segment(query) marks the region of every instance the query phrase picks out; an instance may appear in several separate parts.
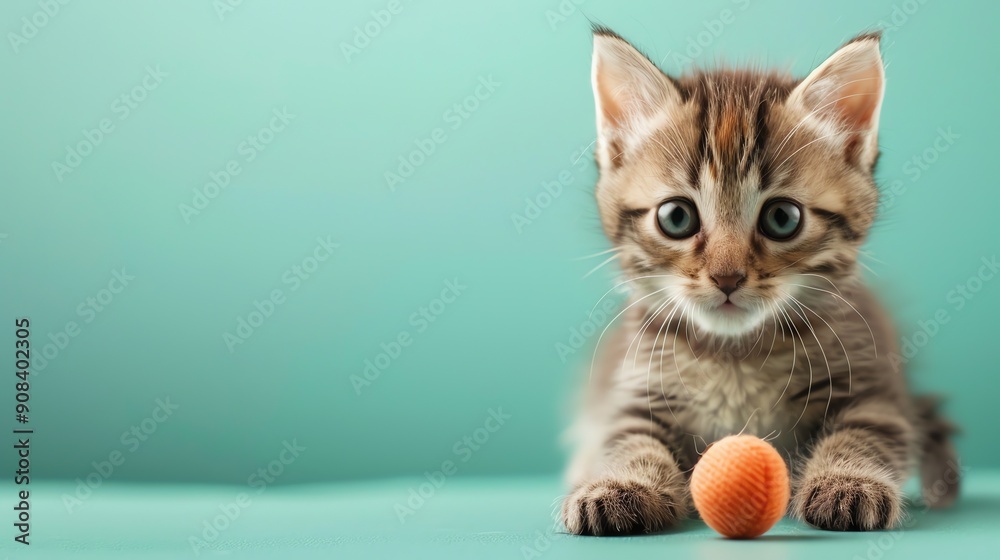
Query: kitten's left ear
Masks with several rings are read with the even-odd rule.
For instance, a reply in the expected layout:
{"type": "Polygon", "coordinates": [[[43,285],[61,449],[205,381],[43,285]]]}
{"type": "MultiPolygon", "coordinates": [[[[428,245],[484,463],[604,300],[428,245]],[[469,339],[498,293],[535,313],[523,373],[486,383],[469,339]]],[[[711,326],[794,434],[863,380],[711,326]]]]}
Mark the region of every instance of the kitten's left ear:
{"type": "Polygon", "coordinates": [[[854,153],[848,154],[866,169],[873,166],[878,153],[877,138],[878,124],[884,89],[884,69],[879,50],[880,33],[871,33],[859,36],[846,44],[824,62],[793,90],[789,97],[789,103],[798,105],[819,119],[835,125],[848,137],[847,148],[854,153]]]}

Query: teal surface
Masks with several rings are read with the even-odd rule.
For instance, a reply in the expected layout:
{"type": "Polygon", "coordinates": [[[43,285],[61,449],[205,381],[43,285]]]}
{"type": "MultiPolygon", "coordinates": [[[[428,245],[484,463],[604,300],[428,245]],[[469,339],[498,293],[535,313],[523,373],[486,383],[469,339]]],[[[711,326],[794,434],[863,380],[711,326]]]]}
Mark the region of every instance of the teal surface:
{"type": "MultiPolygon", "coordinates": [[[[27,552],[14,547],[7,539],[0,541],[0,551],[17,553],[13,558],[79,559],[234,558],[438,559],[445,558],[494,559],[569,559],[732,558],[770,560],[805,558],[812,560],[875,560],[939,558],[973,559],[996,558],[1000,539],[1000,471],[970,472],[963,498],[953,510],[928,512],[912,504],[910,517],[898,531],[870,533],[834,533],[818,531],[787,519],[756,541],[726,541],[697,520],[690,520],[671,533],[627,538],[572,537],[555,529],[549,516],[561,489],[557,481],[549,478],[471,478],[448,480],[432,492],[425,488],[423,501],[409,501],[425,479],[400,479],[363,483],[294,486],[267,490],[259,494],[245,487],[123,484],[98,489],[83,505],[68,514],[61,496],[68,486],[50,483],[35,490],[33,543],[27,552]],[[241,491],[249,497],[238,503],[241,491]],[[400,518],[400,507],[410,508],[400,518]]],[[[3,486],[0,495],[7,495],[13,488],[3,486]]]]}
{"type": "MultiPolygon", "coordinates": [[[[176,0],[168,2],[19,0],[0,2],[0,288],[0,339],[11,364],[15,317],[31,317],[34,349],[30,426],[37,430],[32,469],[38,480],[87,480],[116,452],[124,458],[109,477],[115,481],[242,483],[292,442],[307,449],[275,484],[414,475],[454,460],[460,476],[553,474],[564,462],[557,440],[566,418],[567,398],[608,315],[587,315],[611,284],[613,265],[584,278],[604,257],[578,259],[605,249],[592,200],[594,115],[590,86],[590,19],[615,28],[674,72],[687,64],[753,61],[803,74],[857,32],[882,26],[889,85],[882,116],[880,179],[887,194],[883,219],[872,235],[865,262],[898,318],[902,337],[913,344],[912,373],[916,386],[950,395],[948,409],[965,429],[959,450],[971,467],[1000,467],[992,419],[1000,390],[995,339],[1000,288],[989,266],[1000,244],[1000,192],[996,178],[998,2],[723,0],[702,1],[520,0],[497,2],[176,0]],[[496,433],[482,431],[492,409],[510,417],[496,433]],[[178,408],[165,417],[158,399],[178,408]]],[[[0,383],[0,417],[13,422],[14,383],[0,383]]],[[[10,445],[2,445],[0,467],[15,464],[10,445]]]]}

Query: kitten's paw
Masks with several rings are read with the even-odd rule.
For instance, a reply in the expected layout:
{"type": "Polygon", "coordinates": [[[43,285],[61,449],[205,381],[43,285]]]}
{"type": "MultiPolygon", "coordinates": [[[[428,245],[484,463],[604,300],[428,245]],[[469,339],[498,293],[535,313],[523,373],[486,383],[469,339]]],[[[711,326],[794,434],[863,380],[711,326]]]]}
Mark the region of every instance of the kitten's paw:
{"type": "Polygon", "coordinates": [[[562,511],[563,522],[569,532],[582,535],[621,535],[656,532],[671,526],[681,518],[686,510],[683,489],[673,491],[632,480],[603,479],[579,487],[564,500],[562,511]]]}
{"type": "Polygon", "coordinates": [[[802,484],[796,496],[793,507],[795,512],[809,524],[821,529],[843,531],[861,531],[891,528],[898,522],[902,514],[901,492],[890,482],[875,476],[859,476],[854,474],[831,473],[810,477],[802,484]]]}

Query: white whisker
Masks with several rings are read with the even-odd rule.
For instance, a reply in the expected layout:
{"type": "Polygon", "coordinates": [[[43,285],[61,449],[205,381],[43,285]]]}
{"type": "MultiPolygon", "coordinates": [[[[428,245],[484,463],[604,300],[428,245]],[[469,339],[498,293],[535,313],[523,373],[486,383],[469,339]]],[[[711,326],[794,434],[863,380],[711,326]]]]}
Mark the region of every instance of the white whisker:
{"type": "Polygon", "coordinates": [[[858,309],[842,296],[838,294],[819,288],[811,286],[798,284],[788,284],[790,285],[797,286],[826,293],[839,299],[849,306],[863,321],[869,331],[873,345],[874,354],[877,359],[878,356],[877,343],[872,329],[866,318],[857,310],[858,309]]]}
{"type": "MultiPolygon", "coordinates": [[[[771,407],[771,411],[778,405],[786,393],[789,387],[793,377],[795,369],[797,353],[795,341],[793,336],[792,341],[792,363],[786,384],[781,393],[771,407]]],[[[776,314],[777,309],[772,303],[772,310],[773,316],[776,320],[780,317],[776,314]]],[[[784,340],[784,329],[782,328],[783,342],[784,340]]],[[[789,326],[789,331],[791,334],[791,329],[789,326]]],[[[784,321],[782,318],[782,322],[784,325],[784,321]]],[[[763,363],[761,367],[763,368],[763,363]]]]}
{"type": "Polygon", "coordinates": [[[592,381],[593,377],[594,365],[595,365],[597,353],[600,347],[600,343],[607,331],[614,322],[616,320],[629,309],[645,299],[668,289],[669,288],[663,288],[643,296],[627,306],[623,309],[604,327],[595,347],[592,359],[588,380],[592,381]]]}
{"type": "MultiPolygon", "coordinates": [[[[647,365],[647,393],[648,391],[648,377],[651,370],[653,355],[657,350],[657,344],[662,332],[664,335],[663,342],[665,345],[666,339],[666,333],[671,319],[678,306],[679,295],[675,295],[671,300],[673,307],[665,320],[658,330],[651,349],[649,361],[647,365]]],[[[669,411],[676,422],[680,423],[670,404],[669,398],[666,395],[665,386],[662,373],[663,346],[659,346],[659,355],[660,357],[658,375],[660,382],[660,392],[669,411]]]]}
{"type": "MultiPolygon", "coordinates": [[[[831,366],[828,360],[823,346],[811,324],[805,317],[804,313],[807,309],[824,322],[838,340],[840,342],[840,338],[829,323],[813,310],[803,304],[793,296],[786,294],[799,308],[803,310],[803,318],[810,329],[821,351],[828,370],[829,387],[829,391],[826,408],[824,414],[824,423],[826,419],[832,402],[834,388],[834,384],[831,366]]],[[[842,342],[840,344],[844,350],[850,379],[851,368],[849,359],[847,356],[847,352],[842,342]]]]}
{"type": "Polygon", "coordinates": [[[622,248],[618,247],[612,247],[612,248],[602,251],[594,253],[589,255],[578,257],[570,259],[574,261],[584,260],[603,255],[613,252],[619,252],[623,250],[622,248]]]}
{"type": "Polygon", "coordinates": [[[588,315],[588,318],[591,318],[598,305],[612,292],[624,285],[633,282],[643,279],[654,278],[669,278],[676,277],[676,275],[648,275],[629,279],[619,283],[607,291],[605,293],[595,304],[588,315]]]}
{"type": "Polygon", "coordinates": [[[802,335],[794,324],[794,322],[788,314],[783,308],[779,307],[779,309],[786,318],[794,334],[792,336],[794,346],[794,335],[797,335],[803,347],[803,353],[806,359],[809,373],[807,392],[804,405],[800,414],[790,429],[794,432],[795,428],[803,418],[808,407],[811,396],[814,374],[808,349],[802,335]]]}
{"type": "Polygon", "coordinates": [[[593,268],[584,275],[583,278],[587,278],[588,277],[609,263],[618,258],[620,255],[616,253],[604,261],[593,268]]]}

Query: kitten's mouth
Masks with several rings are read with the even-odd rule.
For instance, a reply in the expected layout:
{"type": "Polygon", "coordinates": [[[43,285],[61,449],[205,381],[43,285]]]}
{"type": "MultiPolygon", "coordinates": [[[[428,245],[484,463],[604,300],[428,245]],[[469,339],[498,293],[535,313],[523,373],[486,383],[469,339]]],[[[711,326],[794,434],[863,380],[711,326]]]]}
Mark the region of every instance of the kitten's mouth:
{"type": "Polygon", "coordinates": [[[740,336],[748,332],[759,323],[761,316],[753,311],[752,304],[748,303],[740,304],[727,298],[721,302],[708,303],[698,306],[698,310],[695,314],[696,320],[702,328],[712,333],[723,336],[740,336]]]}
{"type": "Polygon", "coordinates": [[[720,312],[725,314],[729,314],[733,315],[742,314],[745,310],[727,298],[722,304],[718,305],[716,309],[720,312]]]}

